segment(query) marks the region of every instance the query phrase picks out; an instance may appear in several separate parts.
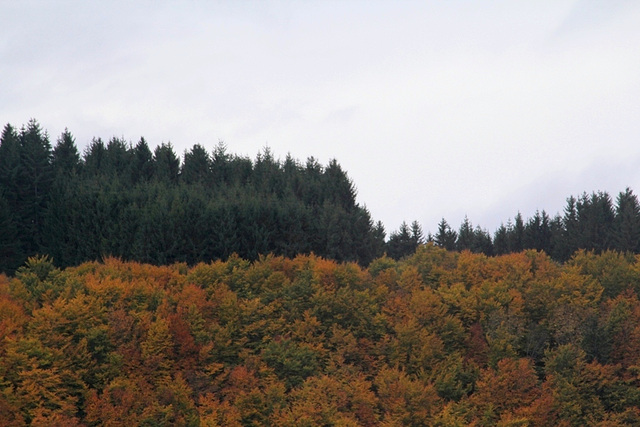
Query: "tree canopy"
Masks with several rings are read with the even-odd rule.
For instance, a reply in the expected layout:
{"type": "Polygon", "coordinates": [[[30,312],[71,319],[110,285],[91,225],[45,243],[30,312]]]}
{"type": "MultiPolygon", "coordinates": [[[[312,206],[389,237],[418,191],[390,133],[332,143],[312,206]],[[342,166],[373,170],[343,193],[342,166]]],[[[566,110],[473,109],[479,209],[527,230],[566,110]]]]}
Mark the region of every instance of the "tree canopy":
{"type": "Polygon", "coordinates": [[[545,254],[534,250],[492,257],[467,251],[451,252],[429,243],[401,261],[382,256],[365,267],[304,254],[291,258],[270,255],[251,262],[233,255],[226,261],[158,266],[109,258],[59,270],[48,257],[32,257],[10,279],[0,273],[0,418],[3,425],[214,425],[234,426],[263,425],[291,426],[308,425],[435,425],[623,426],[640,424],[639,360],[640,356],[640,257],[612,251],[579,251],[566,264],[558,264],[545,254]]]}

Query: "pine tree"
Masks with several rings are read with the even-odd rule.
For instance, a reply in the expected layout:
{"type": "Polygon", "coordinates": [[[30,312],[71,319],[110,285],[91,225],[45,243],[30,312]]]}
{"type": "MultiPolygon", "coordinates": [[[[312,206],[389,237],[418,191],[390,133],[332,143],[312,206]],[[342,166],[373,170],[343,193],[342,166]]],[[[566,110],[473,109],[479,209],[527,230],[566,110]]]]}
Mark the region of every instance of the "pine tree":
{"type": "Polygon", "coordinates": [[[550,219],[544,210],[542,212],[536,211],[535,215],[527,222],[524,235],[525,239],[524,244],[525,248],[530,249],[534,249],[543,251],[549,254],[551,249],[551,238],[550,219]]]}
{"type": "Polygon", "coordinates": [[[367,265],[384,254],[384,242],[385,232],[381,222],[374,224],[370,214],[366,207],[357,206],[355,210],[349,214],[349,220],[351,224],[351,228],[353,244],[352,250],[354,254],[353,259],[362,265],[367,265]]]}
{"type": "Polygon", "coordinates": [[[254,163],[251,179],[254,187],[259,191],[265,193],[274,194],[281,193],[283,189],[280,166],[279,162],[275,160],[269,147],[267,145],[260,154],[258,154],[254,163]]]}
{"type": "Polygon", "coordinates": [[[563,222],[564,234],[563,244],[564,248],[562,256],[562,260],[568,260],[573,253],[580,247],[581,241],[581,236],[580,223],[578,218],[577,205],[577,201],[574,196],[570,196],[567,200],[567,204],[564,210],[563,222]]]}
{"type": "Polygon", "coordinates": [[[473,244],[471,251],[475,253],[483,253],[488,256],[492,256],[494,253],[493,243],[490,234],[479,226],[476,226],[474,231],[473,244]]]}
{"type": "Polygon", "coordinates": [[[126,143],[124,139],[113,137],[109,141],[106,147],[103,166],[105,173],[121,180],[124,178],[128,178],[128,174],[126,173],[130,167],[132,154],[127,143],[126,143]]]}
{"type": "Polygon", "coordinates": [[[140,182],[147,182],[152,178],[154,166],[153,165],[153,155],[144,137],[142,137],[133,149],[133,154],[131,162],[131,168],[130,173],[132,182],[136,184],[140,182]]]}
{"type": "Polygon", "coordinates": [[[585,193],[577,202],[577,214],[580,227],[580,248],[587,249],[591,249],[600,252],[610,248],[613,238],[613,226],[615,215],[613,205],[610,196],[605,192],[594,192],[590,196],[585,193]]]}
{"type": "Polygon", "coordinates": [[[314,157],[308,157],[304,171],[303,184],[300,189],[300,194],[296,194],[302,199],[305,204],[317,207],[322,206],[323,202],[322,178],[323,170],[322,166],[317,161],[314,157]]]}
{"type": "Polygon", "coordinates": [[[227,152],[227,148],[223,141],[219,141],[214,150],[211,157],[212,162],[211,165],[211,169],[213,182],[217,185],[229,182],[230,177],[229,164],[231,158],[227,152]]]}
{"type": "Polygon", "coordinates": [[[104,165],[106,154],[106,148],[103,141],[99,138],[94,138],[87,148],[85,150],[83,155],[84,159],[84,175],[88,177],[96,176],[104,173],[104,165]]]}
{"type": "Polygon", "coordinates": [[[615,211],[615,217],[613,229],[613,246],[616,250],[636,253],[640,252],[640,205],[636,196],[628,187],[625,192],[621,192],[618,196],[615,211]]]}
{"type": "Polygon", "coordinates": [[[35,254],[39,249],[44,216],[51,186],[53,181],[53,172],[51,164],[52,150],[48,135],[42,132],[39,124],[34,120],[30,120],[25,128],[20,131],[20,165],[18,173],[18,210],[21,218],[20,225],[20,235],[24,237],[25,250],[27,254],[35,254]]]}
{"type": "Polygon", "coordinates": [[[423,231],[421,226],[416,219],[411,224],[411,239],[413,244],[416,248],[420,245],[424,244],[425,243],[423,231]]]}
{"type": "Polygon", "coordinates": [[[356,191],[352,182],[334,158],[324,170],[323,174],[325,182],[325,199],[329,198],[334,203],[348,211],[354,208],[356,204],[356,191]]]}
{"type": "Polygon", "coordinates": [[[58,176],[66,178],[76,174],[80,167],[80,156],[73,137],[69,130],[65,128],[65,130],[57,141],[57,143],[53,150],[52,159],[52,165],[54,173],[58,176]]]}
{"type": "Polygon", "coordinates": [[[195,144],[190,151],[185,151],[183,163],[180,176],[182,181],[188,184],[192,184],[198,182],[203,183],[210,182],[211,178],[211,160],[206,150],[200,144],[195,144]]]}
{"type": "Polygon", "coordinates": [[[562,261],[568,259],[567,251],[567,246],[565,240],[565,232],[563,219],[558,213],[550,222],[550,244],[549,255],[555,260],[560,260],[562,261]]]}
{"type": "Polygon", "coordinates": [[[509,222],[508,225],[501,224],[498,228],[494,234],[493,244],[495,253],[497,255],[502,255],[510,253],[511,251],[509,239],[509,230],[512,226],[509,222]]]}
{"type": "Polygon", "coordinates": [[[403,221],[398,231],[391,233],[389,241],[387,243],[387,253],[389,257],[398,260],[414,253],[417,247],[412,237],[410,229],[406,222],[403,221]]]}
{"type": "Polygon", "coordinates": [[[18,233],[18,228],[14,214],[9,203],[3,196],[1,188],[0,189],[0,272],[4,272],[10,274],[14,272],[16,268],[24,262],[25,258],[22,251],[20,235],[18,233]]]}
{"type": "Polygon", "coordinates": [[[514,223],[513,228],[509,230],[509,245],[511,252],[522,252],[525,248],[524,239],[525,241],[525,227],[522,215],[519,211],[514,219],[514,223]]]}
{"type": "Polygon", "coordinates": [[[374,227],[371,239],[372,243],[372,254],[373,252],[372,260],[380,257],[384,255],[386,233],[384,225],[381,221],[377,221],[374,227]]]}
{"type": "Polygon", "coordinates": [[[460,251],[467,250],[471,250],[474,245],[475,236],[472,224],[466,215],[462,223],[458,232],[458,238],[456,244],[456,248],[460,251]]]}
{"type": "Polygon", "coordinates": [[[253,175],[253,163],[249,158],[240,156],[231,156],[228,164],[223,168],[227,171],[226,185],[239,187],[247,189],[253,175]]]}
{"type": "Polygon", "coordinates": [[[16,208],[15,204],[18,197],[17,192],[18,173],[20,164],[20,142],[19,137],[14,128],[8,123],[3,130],[0,140],[0,187],[4,187],[4,196],[12,209],[16,208]]]}
{"type": "Polygon", "coordinates": [[[447,250],[452,251],[456,249],[457,233],[453,230],[450,227],[446,220],[443,217],[441,221],[438,225],[438,231],[435,237],[435,244],[447,250]]]}
{"type": "Polygon", "coordinates": [[[155,148],[154,155],[154,177],[158,180],[174,184],[177,183],[180,170],[180,160],[176,155],[171,144],[172,143],[163,143],[159,146],[155,148]]]}

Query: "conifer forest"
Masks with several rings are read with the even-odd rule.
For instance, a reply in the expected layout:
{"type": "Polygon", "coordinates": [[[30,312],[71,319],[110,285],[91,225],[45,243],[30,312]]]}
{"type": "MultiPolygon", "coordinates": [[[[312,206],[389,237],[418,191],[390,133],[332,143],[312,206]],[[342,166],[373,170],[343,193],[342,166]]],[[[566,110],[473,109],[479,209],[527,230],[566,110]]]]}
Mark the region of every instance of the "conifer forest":
{"type": "Polygon", "coordinates": [[[571,426],[640,426],[640,203],[630,187],[613,197],[602,191],[569,196],[563,212],[552,216],[544,211],[515,215],[492,233],[466,218],[458,228],[444,219],[428,234],[417,221],[401,224],[389,234],[356,199],[356,186],[335,159],[324,165],[313,159],[278,158],[266,148],[253,159],[232,154],[223,142],[209,149],[197,144],[180,155],[166,142],[152,149],[143,138],[133,143],[120,138],[93,139],[81,153],[70,130],[53,140],[35,119],[19,128],[7,123],[0,138],[0,426],[571,426]]]}

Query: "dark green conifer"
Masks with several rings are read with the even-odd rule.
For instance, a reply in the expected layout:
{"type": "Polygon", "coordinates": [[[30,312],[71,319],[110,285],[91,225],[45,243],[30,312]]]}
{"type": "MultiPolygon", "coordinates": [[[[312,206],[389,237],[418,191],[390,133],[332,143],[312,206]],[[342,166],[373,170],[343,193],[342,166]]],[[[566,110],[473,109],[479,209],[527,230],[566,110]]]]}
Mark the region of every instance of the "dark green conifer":
{"type": "Polygon", "coordinates": [[[628,187],[626,190],[618,195],[615,211],[615,217],[613,229],[613,246],[616,250],[636,253],[640,252],[640,205],[636,196],[628,187]]]}
{"type": "Polygon", "coordinates": [[[409,226],[403,221],[398,231],[391,233],[389,240],[387,243],[387,255],[392,258],[398,260],[416,252],[417,246],[414,240],[409,226]]]}
{"type": "Polygon", "coordinates": [[[144,137],[142,137],[133,149],[133,153],[131,161],[131,169],[130,174],[133,183],[147,182],[152,178],[154,169],[153,159],[153,155],[144,137]]]}
{"type": "Polygon", "coordinates": [[[84,152],[84,172],[85,176],[90,177],[97,176],[104,173],[104,165],[106,154],[106,148],[103,141],[99,138],[94,138],[84,152]]]}
{"type": "Polygon", "coordinates": [[[172,143],[163,143],[155,148],[153,161],[154,165],[154,177],[158,180],[173,184],[177,183],[180,170],[180,160],[176,155],[171,144],[172,143]]]}
{"type": "Polygon", "coordinates": [[[40,243],[44,217],[53,179],[53,172],[51,162],[52,151],[48,135],[42,131],[38,122],[32,119],[28,122],[27,127],[22,129],[20,135],[20,160],[17,181],[20,234],[23,238],[25,252],[30,255],[38,252],[40,243]]]}
{"type": "Polygon", "coordinates": [[[211,160],[206,150],[200,144],[195,144],[190,151],[185,151],[183,164],[180,176],[182,181],[188,184],[199,183],[206,183],[211,181],[211,160]]]}
{"type": "Polygon", "coordinates": [[[474,246],[475,235],[473,227],[469,218],[465,215],[464,219],[462,223],[458,232],[458,238],[456,244],[456,249],[460,251],[465,250],[471,250],[474,246]]]}
{"type": "Polygon", "coordinates": [[[456,244],[458,236],[456,231],[452,230],[446,220],[443,217],[438,226],[438,231],[435,237],[435,241],[436,245],[448,250],[452,251],[456,249],[456,244]]]}
{"type": "Polygon", "coordinates": [[[14,128],[9,123],[4,127],[0,141],[0,187],[4,188],[4,196],[12,209],[16,208],[15,204],[18,197],[17,192],[17,187],[18,175],[20,164],[20,142],[19,137],[14,128]]]}
{"type": "Polygon", "coordinates": [[[65,128],[65,130],[61,135],[57,141],[57,143],[53,150],[52,159],[52,164],[54,172],[56,176],[67,179],[78,172],[80,167],[80,157],[79,152],[75,144],[75,140],[69,130],[65,128]]]}

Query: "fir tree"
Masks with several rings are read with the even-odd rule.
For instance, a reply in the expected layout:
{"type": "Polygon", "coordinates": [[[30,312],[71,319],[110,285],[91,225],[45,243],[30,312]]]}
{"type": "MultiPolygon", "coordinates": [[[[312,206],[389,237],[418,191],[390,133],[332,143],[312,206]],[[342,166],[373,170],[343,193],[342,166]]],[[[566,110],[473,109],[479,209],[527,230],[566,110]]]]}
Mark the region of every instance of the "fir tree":
{"type": "Polygon", "coordinates": [[[18,192],[18,209],[20,216],[20,233],[24,240],[26,254],[35,254],[39,249],[44,216],[53,178],[53,172],[51,164],[52,150],[48,135],[42,131],[36,120],[30,120],[25,128],[20,131],[20,159],[17,184],[18,192]]]}
{"type": "Polygon", "coordinates": [[[435,244],[447,250],[456,250],[457,234],[454,230],[452,230],[446,220],[443,217],[438,226],[438,231],[435,237],[435,244]]]}
{"type": "Polygon", "coordinates": [[[153,162],[153,155],[144,137],[142,137],[133,149],[133,155],[131,161],[131,168],[130,173],[132,182],[135,184],[141,182],[147,182],[152,178],[154,169],[153,162]]]}
{"type": "Polygon", "coordinates": [[[18,198],[18,191],[17,187],[18,181],[18,176],[20,165],[20,142],[19,137],[14,128],[8,123],[3,130],[0,140],[0,187],[4,187],[4,196],[11,209],[16,209],[16,202],[18,198]]]}
{"type": "Polygon", "coordinates": [[[414,240],[410,229],[406,222],[403,221],[398,231],[391,233],[389,241],[387,243],[387,253],[389,257],[398,260],[414,253],[417,247],[417,246],[414,240]]]}
{"type": "Polygon", "coordinates": [[[615,217],[613,229],[613,244],[614,248],[621,251],[638,253],[640,250],[640,205],[636,196],[628,187],[626,190],[618,195],[615,211],[615,217]]]}
{"type": "Polygon", "coordinates": [[[171,144],[172,143],[163,143],[155,148],[153,161],[154,165],[154,177],[158,180],[173,184],[177,183],[180,170],[180,160],[176,155],[171,144]]]}
{"type": "Polygon", "coordinates": [[[498,228],[494,234],[493,242],[494,250],[496,255],[501,255],[506,254],[511,252],[509,237],[510,229],[512,226],[509,222],[508,225],[501,224],[498,228]]]}
{"type": "Polygon", "coordinates": [[[467,250],[471,250],[474,245],[474,240],[475,234],[471,222],[465,214],[464,219],[462,223],[458,232],[458,238],[456,244],[456,248],[460,251],[467,250]]]}
{"type": "Polygon", "coordinates": [[[57,141],[57,143],[53,150],[52,159],[52,165],[55,175],[67,179],[71,176],[76,174],[80,167],[80,156],[77,148],[75,144],[75,140],[69,130],[65,128],[65,130],[57,141]]]}
{"type": "Polygon", "coordinates": [[[106,154],[106,148],[101,138],[94,138],[84,152],[84,175],[90,177],[99,175],[104,173],[104,165],[106,154]]]}
{"type": "Polygon", "coordinates": [[[209,182],[211,178],[211,160],[206,150],[200,145],[196,143],[189,152],[185,151],[181,174],[180,173],[182,181],[188,184],[209,182]]]}

